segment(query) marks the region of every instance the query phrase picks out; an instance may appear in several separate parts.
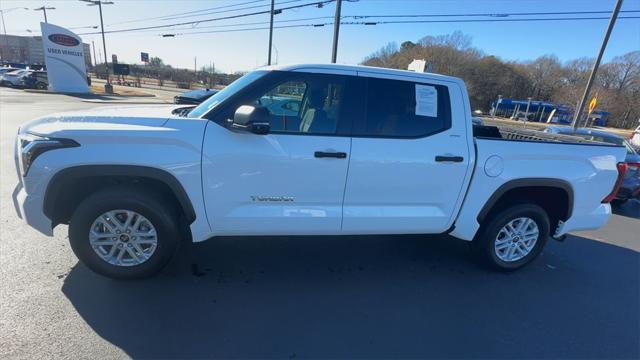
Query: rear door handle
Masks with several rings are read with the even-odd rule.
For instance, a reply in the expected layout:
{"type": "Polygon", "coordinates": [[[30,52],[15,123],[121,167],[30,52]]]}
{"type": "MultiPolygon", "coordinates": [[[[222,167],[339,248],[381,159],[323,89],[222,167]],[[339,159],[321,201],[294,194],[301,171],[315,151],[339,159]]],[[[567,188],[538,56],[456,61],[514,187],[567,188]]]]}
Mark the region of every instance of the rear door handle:
{"type": "Polygon", "coordinates": [[[463,162],[464,160],[465,159],[461,156],[447,156],[439,155],[435,157],[435,161],[438,162],[463,162]]]}
{"type": "Polygon", "coordinates": [[[343,159],[347,157],[347,153],[343,152],[328,152],[316,151],[313,155],[317,158],[334,158],[343,159]]]}

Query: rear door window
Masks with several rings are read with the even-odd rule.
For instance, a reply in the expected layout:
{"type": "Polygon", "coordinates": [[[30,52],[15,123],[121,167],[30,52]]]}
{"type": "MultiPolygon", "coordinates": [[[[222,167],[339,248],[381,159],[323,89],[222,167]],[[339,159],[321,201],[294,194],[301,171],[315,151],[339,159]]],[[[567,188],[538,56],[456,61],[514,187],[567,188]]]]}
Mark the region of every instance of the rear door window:
{"type": "Polygon", "coordinates": [[[363,121],[356,122],[352,136],[402,138],[420,138],[441,132],[451,127],[451,110],[447,86],[406,81],[372,78],[368,78],[366,96],[366,114],[363,121]]]}

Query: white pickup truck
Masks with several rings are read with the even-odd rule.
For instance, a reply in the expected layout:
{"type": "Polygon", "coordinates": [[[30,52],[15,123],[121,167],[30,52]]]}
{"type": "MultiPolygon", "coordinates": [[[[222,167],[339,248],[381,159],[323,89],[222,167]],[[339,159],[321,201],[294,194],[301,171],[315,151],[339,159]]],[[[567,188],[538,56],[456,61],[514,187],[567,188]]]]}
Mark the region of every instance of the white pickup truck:
{"type": "Polygon", "coordinates": [[[181,240],[200,242],[215,236],[386,234],[447,234],[471,242],[480,260],[496,269],[516,270],[537,257],[549,237],[560,238],[569,231],[603,227],[612,212],[609,204],[624,174],[625,148],[560,136],[546,138],[532,132],[511,132],[491,127],[473,127],[469,101],[463,80],[447,76],[358,66],[330,65],[300,65],[268,68],[249,73],[195,108],[156,106],[105,109],[47,116],[20,127],[15,147],[19,182],[12,197],[20,218],[50,237],[56,224],[69,224],[69,237],[72,248],[81,261],[96,272],[113,278],[133,278],[154,275],[170,260],[181,240]]]}

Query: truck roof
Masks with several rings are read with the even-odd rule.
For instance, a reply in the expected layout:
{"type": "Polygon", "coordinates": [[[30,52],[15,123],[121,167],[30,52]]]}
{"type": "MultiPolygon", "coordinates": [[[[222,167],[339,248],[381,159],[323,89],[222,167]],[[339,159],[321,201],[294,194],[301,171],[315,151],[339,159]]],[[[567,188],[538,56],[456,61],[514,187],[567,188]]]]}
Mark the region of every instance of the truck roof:
{"type": "Polygon", "coordinates": [[[400,76],[420,77],[426,79],[434,79],[444,81],[458,82],[459,83],[464,84],[463,80],[459,78],[451,76],[432,73],[424,73],[405,70],[385,68],[360,65],[351,65],[327,63],[311,63],[307,64],[296,64],[276,65],[260,68],[263,70],[296,71],[312,70],[317,72],[326,73],[334,73],[342,71],[354,71],[367,72],[367,76],[373,77],[377,74],[384,75],[384,74],[400,76]]]}

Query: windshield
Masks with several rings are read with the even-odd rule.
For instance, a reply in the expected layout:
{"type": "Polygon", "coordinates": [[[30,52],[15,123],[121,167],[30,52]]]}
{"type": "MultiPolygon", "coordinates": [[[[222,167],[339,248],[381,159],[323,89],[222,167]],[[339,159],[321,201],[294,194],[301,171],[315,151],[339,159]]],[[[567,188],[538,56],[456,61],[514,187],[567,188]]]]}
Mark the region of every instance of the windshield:
{"type": "Polygon", "coordinates": [[[189,112],[188,117],[191,118],[199,118],[213,109],[225,100],[231,96],[267,73],[267,71],[253,71],[241,77],[205,101],[189,112]]]}

